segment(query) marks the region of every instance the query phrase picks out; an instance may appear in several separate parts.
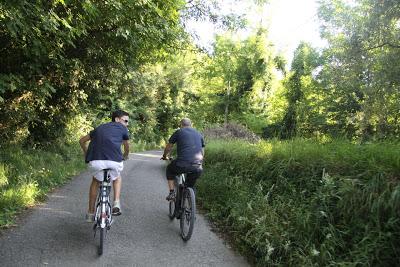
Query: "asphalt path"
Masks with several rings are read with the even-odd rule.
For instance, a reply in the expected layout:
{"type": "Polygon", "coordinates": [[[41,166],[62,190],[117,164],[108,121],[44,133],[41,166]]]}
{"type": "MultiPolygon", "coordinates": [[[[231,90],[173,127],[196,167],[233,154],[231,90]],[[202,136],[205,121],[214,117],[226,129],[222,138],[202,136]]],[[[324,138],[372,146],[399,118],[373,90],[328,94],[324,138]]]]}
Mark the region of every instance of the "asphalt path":
{"type": "Polygon", "coordinates": [[[107,233],[105,250],[102,256],[97,256],[98,235],[94,238],[91,224],[84,221],[84,217],[87,207],[87,199],[91,173],[87,171],[73,178],[69,183],[50,194],[47,202],[41,204],[28,211],[19,222],[17,227],[2,231],[0,238],[0,266],[134,266],[249,266],[245,259],[234,252],[212,231],[208,222],[201,214],[197,214],[194,231],[192,237],[188,242],[184,242],[179,235],[179,220],[170,221],[168,214],[168,203],[165,199],[168,192],[165,177],[165,162],[160,160],[161,151],[147,151],[147,152],[131,154],[129,160],[124,163],[122,196],[121,201],[123,215],[115,218],[111,230],[107,233]]]}

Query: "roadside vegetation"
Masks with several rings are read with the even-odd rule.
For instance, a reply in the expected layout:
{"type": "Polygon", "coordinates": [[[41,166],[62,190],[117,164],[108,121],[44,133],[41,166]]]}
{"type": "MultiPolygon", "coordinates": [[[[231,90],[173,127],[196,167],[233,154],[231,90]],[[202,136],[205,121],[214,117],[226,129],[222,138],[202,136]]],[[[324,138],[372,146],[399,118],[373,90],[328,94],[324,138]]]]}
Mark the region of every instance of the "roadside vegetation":
{"type": "Polygon", "coordinates": [[[209,218],[228,236],[238,249],[260,266],[396,266],[400,260],[399,248],[400,244],[400,152],[398,143],[384,142],[361,144],[335,140],[324,143],[309,140],[295,139],[288,141],[264,141],[254,144],[245,141],[213,140],[207,144],[205,172],[198,184],[198,199],[206,211],[209,218]]]}
{"type": "Polygon", "coordinates": [[[15,221],[15,216],[24,209],[31,206],[44,199],[47,193],[53,189],[69,180],[71,177],[84,169],[85,165],[82,159],[82,153],[78,150],[79,146],[65,145],[54,146],[45,150],[43,149],[28,149],[17,146],[1,147],[0,160],[0,227],[7,227],[13,225],[15,221]]]}

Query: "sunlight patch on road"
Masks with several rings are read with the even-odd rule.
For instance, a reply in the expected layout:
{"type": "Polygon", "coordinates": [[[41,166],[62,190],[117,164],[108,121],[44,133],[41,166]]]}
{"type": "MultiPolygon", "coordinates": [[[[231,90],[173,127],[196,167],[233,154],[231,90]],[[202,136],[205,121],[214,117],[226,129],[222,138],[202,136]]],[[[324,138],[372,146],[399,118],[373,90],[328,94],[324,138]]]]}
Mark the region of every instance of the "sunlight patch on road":
{"type": "Polygon", "coordinates": [[[58,195],[51,195],[48,197],[53,198],[62,198],[63,199],[68,198],[66,196],[58,195]]]}
{"type": "Polygon", "coordinates": [[[56,213],[65,214],[72,215],[72,213],[67,211],[62,210],[58,210],[50,208],[42,207],[38,207],[39,210],[44,210],[56,213]]]}

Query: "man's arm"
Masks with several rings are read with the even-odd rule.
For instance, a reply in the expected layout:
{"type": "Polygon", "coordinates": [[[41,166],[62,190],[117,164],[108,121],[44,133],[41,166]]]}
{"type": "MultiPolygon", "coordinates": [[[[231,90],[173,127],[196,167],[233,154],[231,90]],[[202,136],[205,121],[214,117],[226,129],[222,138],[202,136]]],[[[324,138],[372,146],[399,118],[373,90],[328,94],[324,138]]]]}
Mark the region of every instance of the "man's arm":
{"type": "Polygon", "coordinates": [[[87,148],[86,143],[91,140],[90,135],[86,135],[82,137],[81,137],[79,141],[81,147],[84,154],[84,156],[86,156],[87,150],[87,148]]]}
{"type": "Polygon", "coordinates": [[[127,140],[123,140],[122,145],[123,143],[124,152],[123,156],[126,161],[129,157],[129,149],[130,149],[129,145],[129,141],[127,140]]]}
{"type": "Polygon", "coordinates": [[[162,159],[168,159],[168,157],[169,157],[172,150],[174,144],[168,143],[165,148],[164,151],[162,159]]]}

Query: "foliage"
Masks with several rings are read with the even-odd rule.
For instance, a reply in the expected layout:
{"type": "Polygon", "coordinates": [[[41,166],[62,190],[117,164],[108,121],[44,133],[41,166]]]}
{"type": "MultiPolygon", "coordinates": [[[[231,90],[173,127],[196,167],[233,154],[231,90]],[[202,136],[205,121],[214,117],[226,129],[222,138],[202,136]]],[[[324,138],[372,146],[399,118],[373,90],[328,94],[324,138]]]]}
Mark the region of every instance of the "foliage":
{"type": "Polygon", "coordinates": [[[317,83],[313,77],[313,71],[319,66],[320,58],[316,50],[306,43],[301,43],[295,51],[290,73],[286,76],[286,85],[287,89],[286,97],[288,105],[285,115],[282,121],[282,127],[280,131],[280,136],[285,139],[295,137],[298,131],[304,135],[310,130],[306,128],[315,128],[319,124],[316,124],[311,121],[322,114],[318,107],[319,101],[317,93],[319,88],[317,83]]]}
{"type": "Polygon", "coordinates": [[[224,114],[224,118],[218,117],[211,122],[221,122],[222,120],[226,123],[235,116],[239,120],[245,119],[239,115],[247,112],[259,115],[264,115],[268,104],[266,100],[269,92],[272,88],[274,84],[274,71],[280,66],[274,55],[273,51],[270,47],[265,29],[261,28],[244,40],[237,39],[234,34],[230,33],[223,35],[217,36],[210,62],[206,68],[208,72],[205,81],[213,95],[209,98],[214,107],[214,113],[220,114],[224,114]]]}
{"type": "Polygon", "coordinates": [[[45,143],[64,135],[65,126],[71,117],[83,112],[108,113],[118,106],[118,101],[124,94],[124,79],[127,69],[134,69],[145,62],[159,58],[174,45],[178,45],[183,39],[184,35],[179,22],[179,10],[184,3],[180,1],[109,1],[103,2],[81,1],[3,1],[0,5],[0,36],[3,46],[0,54],[2,69],[0,73],[0,132],[2,139],[12,140],[16,137],[28,139],[30,143],[45,143]]]}
{"type": "Polygon", "coordinates": [[[136,71],[127,72],[127,87],[128,95],[123,99],[119,100],[119,106],[128,111],[131,115],[131,123],[129,127],[132,137],[135,142],[154,142],[160,144],[168,137],[171,132],[179,126],[179,122],[182,117],[191,117],[196,127],[203,125],[205,118],[199,114],[205,112],[197,106],[205,101],[201,97],[201,89],[196,81],[196,67],[195,62],[199,62],[203,56],[192,47],[188,47],[179,54],[168,57],[168,61],[155,64],[144,65],[136,71]],[[190,116],[195,113],[197,116],[190,116]]]}
{"type": "Polygon", "coordinates": [[[400,5],[395,1],[336,1],[320,1],[319,16],[322,22],[321,29],[321,35],[329,45],[321,52],[306,43],[300,43],[294,54],[294,58],[289,72],[284,72],[283,85],[285,89],[280,91],[275,91],[274,95],[268,99],[271,107],[278,107],[268,112],[268,123],[264,129],[264,136],[268,138],[272,137],[291,138],[296,136],[309,137],[342,137],[366,141],[370,139],[382,139],[399,136],[399,80],[400,68],[398,63],[400,46],[398,42],[400,34],[399,20],[400,16],[400,5]]]}
{"type": "Polygon", "coordinates": [[[198,196],[209,217],[214,221],[228,234],[239,249],[247,254],[260,266],[326,266],[331,265],[394,266],[400,260],[397,250],[399,246],[400,228],[398,223],[399,213],[399,192],[400,155],[397,143],[354,144],[344,141],[334,141],[320,144],[300,139],[289,141],[275,141],[252,144],[241,141],[219,141],[207,142],[205,172],[198,182],[198,196]]]}
{"type": "Polygon", "coordinates": [[[57,145],[48,150],[36,149],[23,149],[15,145],[1,148],[0,159],[0,227],[6,227],[12,225],[16,214],[17,214],[23,209],[34,204],[45,197],[46,193],[69,180],[71,176],[76,174],[83,169],[84,165],[81,152],[77,145],[73,146],[57,145]]]}
{"type": "Polygon", "coordinates": [[[336,0],[334,1],[321,1],[319,16],[323,22],[322,27],[322,36],[328,40],[330,46],[324,52],[325,63],[320,76],[323,88],[324,99],[327,121],[332,130],[350,137],[356,137],[366,140],[372,137],[383,138],[399,135],[399,101],[400,83],[399,76],[400,72],[399,57],[400,45],[399,41],[400,33],[399,21],[400,17],[400,6],[398,1],[375,1],[371,0],[349,2],[336,0]]]}

